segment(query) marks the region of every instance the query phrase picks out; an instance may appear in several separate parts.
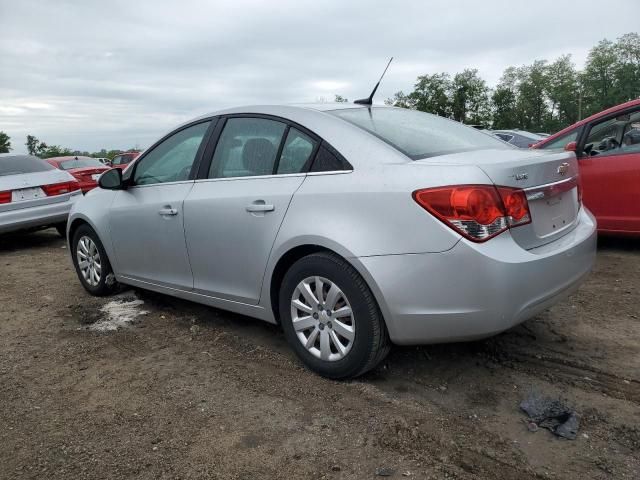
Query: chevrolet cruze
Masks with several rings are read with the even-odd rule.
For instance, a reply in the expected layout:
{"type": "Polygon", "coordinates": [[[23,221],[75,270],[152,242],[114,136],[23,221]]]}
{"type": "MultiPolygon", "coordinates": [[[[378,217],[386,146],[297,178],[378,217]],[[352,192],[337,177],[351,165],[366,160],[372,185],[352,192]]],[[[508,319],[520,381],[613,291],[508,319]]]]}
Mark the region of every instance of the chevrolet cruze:
{"type": "Polygon", "coordinates": [[[370,370],[384,358],[392,344],[419,344],[468,340],[491,336],[536,315],[576,289],[593,266],[596,244],[595,218],[582,206],[578,170],[574,153],[518,149],[477,130],[434,115],[398,108],[348,104],[324,104],[303,106],[260,106],[224,110],[186,123],[160,139],[125,170],[113,169],[102,175],[99,187],[75,204],[68,220],[68,237],[74,265],[83,287],[94,296],[113,293],[119,283],[160,292],[280,324],[291,347],[308,367],[329,378],[351,378],[370,370]]]}

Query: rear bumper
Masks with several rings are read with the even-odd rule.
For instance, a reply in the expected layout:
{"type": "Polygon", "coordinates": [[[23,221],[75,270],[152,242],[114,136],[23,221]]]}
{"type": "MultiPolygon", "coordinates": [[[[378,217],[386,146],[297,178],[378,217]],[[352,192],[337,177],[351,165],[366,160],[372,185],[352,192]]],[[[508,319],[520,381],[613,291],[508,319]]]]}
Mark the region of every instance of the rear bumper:
{"type": "Polygon", "coordinates": [[[0,233],[5,233],[52,225],[59,223],[66,222],[71,208],[74,202],[82,196],[79,190],[68,195],[67,199],[63,201],[16,209],[0,212],[0,233]]]}
{"type": "Polygon", "coordinates": [[[507,232],[484,244],[461,240],[449,251],[437,253],[362,257],[358,259],[364,274],[380,302],[392,342],[400,344],[423,344],[477,339],[501,332],[532,317],[556,303],[577,289],[591,269],[595,261],[597,237],[595,219],[586,209],[582,209],[578,223],[574,230],[552,243],[530,250],[523,250],[507,232]]]}

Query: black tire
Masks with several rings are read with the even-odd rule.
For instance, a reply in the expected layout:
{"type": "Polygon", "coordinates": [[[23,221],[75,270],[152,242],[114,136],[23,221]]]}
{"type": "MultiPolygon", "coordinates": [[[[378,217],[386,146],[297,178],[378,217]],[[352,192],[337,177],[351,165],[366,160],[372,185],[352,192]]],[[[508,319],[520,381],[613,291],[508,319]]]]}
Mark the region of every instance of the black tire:
{"type": "Polygon", "coordinates": [[[54,226],[58,233],[61,237],[66,239],[66,232],[67,224],[66,222],[64,223],[57,224],[54,226]]]}
{"type": "Polygon", "coordinates": [[[114,276],[113,271],[106,253],[102,244],[98,236],[92,228],[88,225],[84,224],[77,229],[73,235],[71,247],[71,253],[74,266],[79,279],[82,285],[91,295],[98,296],[106,296],[115,293],[118,288],[118,284],[114,276]],[[84,277],[78,264],[78,244],[81,238],[86,237],[90,238],[96,246],[99,254],[101,266],[100,278],[96,285],[90,285],[84,277]]]}
{"type": "Polygon", "coordinates": [[[279,294],[279,310],[282,327],[289,344],[306,366],[322,376],[334,379],[345,379],[359,376],[372,369],[382,361],[388,353],[391,345],[382,314],[374,297],[365,281],[354,268],[339,256],[326,252],[319,252],[302,258],[293,264],[285,274],[279,294]],[[337,285],[347,297],[355,320],[355,333],[352,346],[343,358],[333,361],[323,360],[315,356],[302,344],[294,330],[291,313],[291,299],[298,284],[306,278],[315,276],[323,277],[337,285]]]}

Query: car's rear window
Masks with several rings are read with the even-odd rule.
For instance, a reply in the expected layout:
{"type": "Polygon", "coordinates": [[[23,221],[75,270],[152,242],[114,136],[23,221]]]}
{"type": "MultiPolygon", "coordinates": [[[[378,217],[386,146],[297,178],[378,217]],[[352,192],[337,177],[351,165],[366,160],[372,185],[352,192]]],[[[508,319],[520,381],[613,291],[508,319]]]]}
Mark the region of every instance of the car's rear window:
{"type": "Polygon", "coordinates": [[[40,172],[54,169],[54,167],[37,157],[25,155],[11,155],[9,156],[0,156],[0,176],[4,176],[40,172]]]}
{"type": "Polygon", "coordinates": [[[512,148],[488,134],[460,123],[427,113],[406,109],[381,107],[332,110],[328,112],[363,129],[379,138],[414,160],[452,153],[483,149],[507,149],[512,148]]]}
{"type": "Polygon", "coordinates": [[[78,168],[95,167],[105,167],[102,163],[96,159],[86,157],[88,158],[81,158],[63,161],[59,163],[62,170],[66,170],[78,168]]]}

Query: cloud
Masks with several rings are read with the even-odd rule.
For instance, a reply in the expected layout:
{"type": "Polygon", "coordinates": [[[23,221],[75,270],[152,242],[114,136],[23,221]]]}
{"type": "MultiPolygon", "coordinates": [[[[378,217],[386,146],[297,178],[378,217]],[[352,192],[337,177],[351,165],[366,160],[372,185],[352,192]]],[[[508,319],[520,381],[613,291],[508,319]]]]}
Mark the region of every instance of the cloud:
{"type": "Polygon", "coordinates": [[[526,64],[538,58],[553,58],[563,53],[573,53],[575,62],[582,64],[590,47],[605,37],[614,39],[624,33],[636,30],[640,4],[626,0],[611,0],[606,9],[617,13],[614,21],[600,21],[601,2],[586,0],[579,3],[542,0],[535,3],[503,1],[403,1],[381,4],[363,1],[232,1],[206,2],[191,0],[172,2],[110,0],[61,1],[31,0],[0,0],[0,28],[4,35],[0,47],[0,129],[8,132],[18,152],[27,134],[33,134],[48,143],[89,150],[147,145],[175,125],[194,116],[228,106],[247,104],[309,102],[339,94],[351,99],[368,95],[390,55],[396,57],[376,96],[379,102],[400,90],[409,91],[418,75],[443,71],[455,72],[468,67],[476,68],[493,85],[506,66],[526,64]]]}

